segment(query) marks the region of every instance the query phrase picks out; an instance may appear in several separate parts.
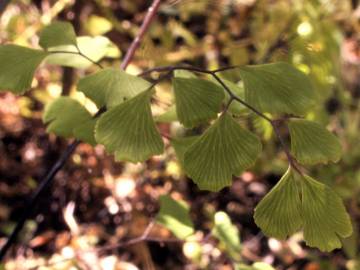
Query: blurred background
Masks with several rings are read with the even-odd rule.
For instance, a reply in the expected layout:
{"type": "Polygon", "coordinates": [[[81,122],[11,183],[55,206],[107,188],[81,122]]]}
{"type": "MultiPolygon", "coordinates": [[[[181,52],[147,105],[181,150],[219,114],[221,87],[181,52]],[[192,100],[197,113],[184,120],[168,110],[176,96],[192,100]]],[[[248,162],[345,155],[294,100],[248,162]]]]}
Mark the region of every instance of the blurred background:
{"type": "MultiPolygon", "coordinates": [[[[327,269],[360,269],[360,261],[358,228],[360,219],[360,3],[354,0],[164,0],[157,16],[127,71],[135,75],[151,67],[184,63],[203,68],[212,69],[232,65],[258,64],[279,61],[289,62],[310,76],[317,93],[317,105],[307,117],[324,124],[340,138],[344,151],[343,159],[337,163],[308,168],[312,176],[331,186],[343,197],[354,224],[354,234],[343,242],[343,249],[328,253],[306,247],[299,232],[284,242],[265,237],[253,221],[253,208],[280,178],[287,166],[286,159],[266,122],[250,115],[241,115],[240,119],[258,134],[263,141],[264,151],[255,166],[234,181],[232,186],[217,193],[200,191],[192,181],[184,177],[169,144],[164,155],[155,157],[143,164],[118,163],[99,146],[94,147],[82,143],[63,169],[58,173],[51,189],[42,197],[41,201],[1,269],[259,269],[303,269],[308,270],[327,269]],[[140,236],[159,210],[159,197],[165,194],[188,203],[195,228],[195,241],[143,242],[127,246],[111,247],[125,241],[140,236]],[[225,245],[208,234],[214,226],[214,216],[221,211],[226,212],[237,229],[232,237],[240,239],[240,257],[234,259],[225,245]]],[[[0,243],[4,242],[41,178],[66,147],[67,141],[47,133],[41,118],[44,105],[62,95],[69,95],[84,104],[93,113],[96,109],[95,105],[75,89],[79,78],[96,70],[96,66],[74,63],[66,67],[44,65],[37,71],[32,89],[23,96],[0,92],[0,243]]],[[[104,66],[119,66],[122,58],[139,29],[151,0],[34,0],[0,1],[0,42],[38,48],[38,34],[42,27],[56,19],[72,22],[78,36],[85,36],[83,47],[92,57],[100,59],[104,66]],[[92,50],[94,42],[100,46],[92,50]]],[[[159,114],[167,110],[172,101],[169,82],[159,85],[153,112],[159,114]]],[[[202,130],[185,131],[178,123],[163,123],[158,128],[173,136],[185,133],[195,133],[202,130]]],[[[151,236],[163,239],[173,239],[171,232],[157,223],[151,231],[151,236]]],[[[230,70],[224,76],[236,82],[240,78],[230,70]]]]}

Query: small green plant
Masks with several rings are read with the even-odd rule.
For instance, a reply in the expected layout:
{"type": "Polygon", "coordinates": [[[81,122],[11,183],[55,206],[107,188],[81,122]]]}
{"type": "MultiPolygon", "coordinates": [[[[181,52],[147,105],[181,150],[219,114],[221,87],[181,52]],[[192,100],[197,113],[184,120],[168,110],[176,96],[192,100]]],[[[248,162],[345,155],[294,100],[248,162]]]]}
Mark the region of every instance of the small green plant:
{"type": "MultiPolygon", "coordinates": [[[[302,166],[338,161],[341,156],[341,146],[336,137],[321,125],[303,118],[315,104],[315,93],[307,76],[287,63],[283,62],[259,65],[230,67],[217,70],[206,70],[189,66],[177,66],[157,67],[138,76],[131,75],[122,70],[110,67],[104,68],[97,62],[106,55],[106,46],[101,41],[95,54],[89,55],[84,52],[81,43],[85,38],[77,38],[71,24],[64,22],[55,22],[44,28],[40,35],[41,50],[12,45],[0,45],[0,88],[18,94],[23,94],[30,88],[35,70],[44,61],[50,64],[67,65],[83,68],[93,64],[98,66],[100,70],[84,77],[78,82],[77,89],[96,104],[99,110],[94,116],[77,101],[68,97],[60,97],[46,107],[42,120],[47,124],[47,131],[66,138],[75,138],[93,145],[100,144],[119,161],[142,162],[165,151],[163,139],[157,128],[157,123],[179,121],[186,129],[208,124],[208,128],[199,136],[169,138],[184,172],[202,189],[216,192],[231,184],[233,176],[238,176],[254,164],[262,149],[262,142],[257,136],[238,121],[238,116],[251,113],[269,123],[280,142],[289,162],[289,168],[277,184],[256,207],[254,218],[256,223],[266,235],[283,239],[302,228],[307,245],[328,251],[341,247],[341,239],[350,236],[352,232],[351,222],[340,197],[329,187],[305,174],[302,166]],[[151,104],[157,83],[171,78],[175,103],[166,114],[154,117],[151,110],[151,104]],[[223,78],[222,73],[230,68],[243,80],[241,85],[223,78]],[[280,127],[289,127],[291,147],[287,146],[279,130],[280,127]],[[160,72],[159,78],[151,82],[143,79],[153,72],[160,72]]],[[[160,201],[168,205],[160,211],[158,222],[166,225],[178,236],[184,237],[177,227],[185,226],[191,235],[193,231],[191,220],[185,219],[188,209],[174,203],[167,196],[160,201]],[[180,206],[181,211],[172,211],[180,206]]],[[[222,243],[230,241],[221,226],[213,231],[222,243]]],[[[228,251],[233,256],[239,249],[237,241],[228,251]]],[[[235,230],[229,220],[225,225],[231,232],[235,230]]]]}

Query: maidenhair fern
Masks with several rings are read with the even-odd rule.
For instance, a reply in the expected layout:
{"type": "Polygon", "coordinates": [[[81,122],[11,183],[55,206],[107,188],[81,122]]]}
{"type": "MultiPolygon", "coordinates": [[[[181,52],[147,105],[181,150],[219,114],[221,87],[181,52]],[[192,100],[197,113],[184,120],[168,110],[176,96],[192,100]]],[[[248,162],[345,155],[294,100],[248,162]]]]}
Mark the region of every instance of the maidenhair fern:
{"type": "MultiPolygon", "coordinates": [[[[47,130],[60,136],[77,138],[93,145],[100,144],[119,161],[142,162],[154,155],[164,153],[164,143],[155,123],[177,121],[185,127],[195,127],[205,124],[210,126],[199,136],[169,139],[186,174],[202,189],[216,192],[232,183],[232,179],[254,164],[262,149],[262,145],[258,137],[240,124],[234,116],[252,114],[269,123],[278,137],[289,161],[289,168],[277,184],[263,199],[255,209],[255,222],[266,235],[283,239],[299,230],[303,230],[305,243],[325,251],[341,247],[341,238],[347,237],[353,232],[350,220],[341,199],[331,188],[308,176],[303,171],[300,165],[311,165],[339,160],[341,156],[341,147],[336,137],[318,123],[293,117],[305,116],[314,104],[314,91],[307,76],[287,63],[282,62],[253,66],[232,67],[243,81],[242,86],[221,78],[221,70],[212,71],[186,66],[177,66],[156,68],[148,72],[157,71],[166,75],[151,83],[144,79],[113,68],[106,68],[82,78],[76,87],[96,104],[100,110],[94,117],[78,102],[68,97],[61,97],[46,107],[43,119],[48,126],[47,130]],[[164,115],[152,117],[151,102],[156,84],[169,77],[172,72],[174,103],[164,115]],[[279,131],[279,125],[288,125],[291,139],[291,150],[287,147],[279,131]],[[208,75],[206,79],[198,77],[199,73],[208,75]]],[[[34,72],[41,62],[84,68],[94,64],[102,68],[96,61],[107,55],[110,44],[104,37],[91,38],[87,37],[77,38],[71,24],[63,22],[55,22],[41,31],[39,44],[44,50],[32,49],[14,45],[0,45],[0,88],[20,95],[31,88],[34,72]],[[93,45],[86,52],[82,49],[85,43],[93,45]]],[[[183,239],[194,232],[187,206],[174,202],[168,197],[161,197],[161,209],[156,221],[170,228],[175,235],[183,239]]],[[[213,234],[221,241],[231,245],[229,252],[234,259],[241,248],[238,240],[230,239],[237,231],[226,216],[224,222],[217,221],[213,234]]]]}

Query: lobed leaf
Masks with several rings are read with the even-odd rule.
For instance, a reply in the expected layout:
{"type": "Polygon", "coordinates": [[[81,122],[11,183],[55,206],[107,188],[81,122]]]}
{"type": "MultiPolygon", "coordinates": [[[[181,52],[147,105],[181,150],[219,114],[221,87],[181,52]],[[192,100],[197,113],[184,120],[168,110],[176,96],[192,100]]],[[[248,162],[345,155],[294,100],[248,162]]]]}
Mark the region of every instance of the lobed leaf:
{"type": "Polygon", "coordinates": [[[340,238],[344,238],[350,236],[352,232],[352,227],[350,219],[340,197],[330,188],[306,175],[298,175],[289,168],[279,182],[264,198],[258,205],[255,210],[254,218],[256,223],[263,231],[266,235],[284,239],[289,235],[302,227],[304,232],[304,239],[307,245],[318,248],[323,251],[330,251],[341,246],[340,238]],[[297,189],[298,182],[301,188],[297,189]]]}
{"type": "Polygon", "coordinates": [[[336,136],[331,133],[325,128],[318,123],[302,119],[292,119],[288,124],[291,140],[291,151],[297,161],[303,164],[308,164],[327,163],[328,161],[337,162],[341,158],[342,152],[341,144],[340,143],[336,136]]]}
{"type": "Polygon", "coordinates": [[[33,78],[36,69],[48,54],[46,52],[15,45],[0,45],[0,87],[1,91],[6,90],[12,91],[16,94],[21,94],[30,88],[33,78]]]}
{"type": "Polygon", "coordinates": [[[294,173],[289,168],[280,180],[260,202],[255,209],[254,218],[255,222],[261,229],[265,235],[275,237],[280,239],[284,239],[288,236],[296,232],[302,225],[300,192],[298,188],[294,173]]]}
{"type": "Polygon", "coordinates": [[[223,89],[219,86],[209,81],[200,79],[175,77],[173,80],[173,84],[175,96],[176,111],[179,121],[186,127],[193,127],[199,124],[215,118],[220,110],[224,96],[223,89]]]}
{"type": "Polygon", "coordinates": [[[53,47],[63,45],[77,45],[76,39],[76,35],[73,27],[71,23],[67,22],[60,21],[56,21],[48,25],[41,31],[39,39],[39,43],[42,48],[47,49],[51,47],[53,47]]]}
{"type": "Polygon", "coordinates": [[[181,166],[184,167],[184,157],[185,153],[188,149],[199,137],[200,136],[188,136],[190,137],[178,138],[172,138],[170,142],[174,149],[178,160],[181,166]]]}
{"type": "Polygon", "coordinates": [[[132,98],[110,109],[101,116],[96,124],[95,133],[95,137],[97,142],[104,145],[107,151],[115,154],[115,159],[135,162],[141,162],[153,155],[162,154],[164,147],[162,139],[157,129],[151,114],[150,99],[153,91],[152,89],[143,92],[132,98]]]}
{"type": "Polygon", "coordinates": [[[226,186],[230,185],[232,180],[232,175],[239,175],[245,169],[252,165],[255,161],[262,148],[261,144],[258,138],[250,132],[244,129],[228,114],[224,113],[211,127],[206,130],[204,134],[189,147],[184,156],[184,165],[186,173],[192,178],[199,188],[213,191],[217,191],[226,186]]]}
{"type": "Polygon", "coordinates": [[[94,146],[97,144],[94,136],[95,127],[97,120],[98,119],[93,118],[89,120],[88,120],[83,123],[79,124],[78,126],[73,129],[73,133],[74,137],[80,140],[88,143],[93,146],[94,146]]]}
{"type": "Polygon", "coordinates": [[[98,107],[101,107],[105,105],[108,107],[112,107],[117,105],[132,97],[133,97],[147,89],[152,85],[142,78],[131,75],[119,69],[111,68],[106,68],[95,73],[87,76],[81,79],[78,84],[78,90],[84,93],[90,99],[95,102],[98,107]]]}
{"type": "Polygon", "coordinates": [[[308,176],[304,176],[302,183],[302,209],[304,221],[304,239],[307,245],[318,248],[323,251],[330,251],[336,248],[341,248],[341,243],[340,238],[344,238],[350,236],[352,233],[352,227],[349,215],[348,215],[341,199],[332,189],[308,176]]]}
{"type": "Polygon", "coordinates": [[[312,105],[314,101],[314,91],[308,77],[302,72],[287,63],[281,62],[277,63],[258,65],[246,66],[239,68],[240,75],[243,81],[245,90],[245,100],[250,104],[262,112],[275,113],[286,113],[298,115],[304,115],[312,105]]]}
{"type": "MultiPolygon", "coordinates": [[[[44,112],[43,117],[43,122],[49,125],[47,127],[47,132],[52,132],[59,136],[66,137],[71,137],[75,136],[74,129],[80,128],[83,124],[92,120],[91,114],[77,101],[69,97],[60,97],[55,100],[47,105],[44,112]]],[[[82,135],[82,139],[86,138],[82,135]]],[[[89,141],[92,140],[88,137],[89,141]]]]}
{"type": "Polygon", "coordinates": [[[159,197],[160,203],[160,210],[156,217],[156,221],[164,226],[172,232],[177,238],[181,239],[185,239],[194,233],[194,226],[190,218],[189,210],[189,206],[185,201],[181,200],[175,200],[167,195],[163,195],[159,197]]]}

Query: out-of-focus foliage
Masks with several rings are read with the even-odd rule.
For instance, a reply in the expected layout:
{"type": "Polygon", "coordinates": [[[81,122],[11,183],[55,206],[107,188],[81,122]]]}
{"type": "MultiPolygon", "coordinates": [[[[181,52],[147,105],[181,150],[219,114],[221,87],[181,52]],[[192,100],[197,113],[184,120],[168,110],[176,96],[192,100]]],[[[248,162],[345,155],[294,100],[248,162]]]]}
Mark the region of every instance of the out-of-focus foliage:
{"type": "MultiPolygon", "coordinates": [[[[51,218],[48,224],[48,216],[38,215],[38,235],[30,244],[37,257],[27,256],[26,263],[29,267],[55,262],[49,269],[66,269],[90,265],[100,265],[105,269],[136,269],[136,265],[173,269],[188,264],[201,269],[212,266],[222,269],[232,269],[231,263],[239,269],[271,269],[270,264],[276,269],[358,269],[360,260],[358,230],[349,238],[344,240],[344,249],[328,255],[302,246],[303,238],[301,234],[282,241],[264,238],[255,226],[251,217],[254,206],[276,182],[287,167],[282,155],[274,157],[279,148],[267,122],[245,115],[241,108],[235,108],[238,121],[254,130],[263,140],[264,153],[252,172],[245,171],[232,187],[221,192],[219,196],[201,192],[184,180],[178,181],[178,167],[171,157],[158,157],[142,166],[127,165],[120,169],[98,148],[93,152],[83,145],[74,157],[70,173],[63,172],[54,191],[54,201],[49,212],[43,208],[51,218]],[[174,198],[179,198],[179,191],[191,205],[192,220],[196,221],[193,238],[183,245],[183,252],[189,260],[181,257],[181,251],[172,244],[150,244],[152,251],[142,244],[133,249],[120,249],[107,254],[99,253],[89,259],[84,255],[61,263],[61,259],[86,253],[92,247],[116,243],[141,234],[144,229],[144,212],[146,225],[161,194],[173,193],[174,198]],[[242,263],[230,262],[223,246],[207,240],[205,232],[213,229],[212,217],[219,210],[226,211],[242,237],[242,263]],[[43,228],[53,228],[51,222],[58,222],[59,212],[66,202],[75,198],[77,202],[75,217],[67,212],[66,224],[72,227],[71,233],[62,226],[48,232],[43,228]],[[67,178],[68,194],[64,194],[63,178],[67,178]],[[169,253],[165,262],[159,259],[169,253]],[[75,231],[74,219],[80,230],[75,231]],[[156,253],[159,247],[163,248],[161,253],[156,253]],[[46,257],[38,250],[45,250],[46,257]],[[121,179],[115,175],[121,171],[121,179]],[[92,226],[95,220],[100,226],[92,226]],[[110,177],[109,172],[116,174],[110,177]]],[[[258,64],[282,60],[292,64],[309,75],[316,93],[316,105],[304,118],[317,121],[339,137],[344,154],[339,163],[328,166],[307,167],[313,177],[322,180],[344,198],[355,227],[358,228],[360,197],[359,103],[358,12],[352,5],[356,1],[338,0],[282,0],[276,1],[258,0],[182,0],[164,2],[157,21],[153,25],[128,71],[136,75],[141,68],[184,62],[210,69],[228,65],[258,64]]],[[[2,43],[14,43],[30,47],[38,46],[37,32],[54,18],[70,20],[78,16],[82,18],[76,29],[77,34],[90,36],[83,39],[82,51],[107,66],[119,64],[120,50],[124,53],[142,21],[148,2],[140,0],[108,1],[83,1],[81,8],[75,6],[75,1],[14,1],[2,15],[0,22],[2,31],[0,37],[2,43]],[[104,44],[102,50],[93,51],[92,42],[104,44]],[[96,35],[107,35],[100,38],[96,35]]],[[[19,99],[7,94],[1,94],[0,114],[1,118],[1,171],[6,183],[0,186],[1,223],[16,219],[12,213],[14,190],[24,198],[37,183],[32,177],[37,178],[49,164],[36,161],[41,157],[48,159],[53,148],[43,150],[44,141],[36,138],[44,137],[43,129],[37,124],[41,116],[39,107],[59,96],[61,92],[62,69],[51,67],[49,71],[41,68],[32,84],[34,89],[26,96],[19,99]],[[19,155],[13,156],[16,151],[22,154],[22,162],[18,164],[19,155]],[[34,135],[31,140],[22,138],[29,133],[34,135]],[[23,146],[16,147],[22,139],[23,146]],[[22,179],[18,186],[15,180],[22,179]]],[[[158,122],[176,119],[176,111],[166,103],[169,98],[169,85],[163,84],[157,87],[152,111],[158,115],[170,110],[171,114],[158,122]]],[[[90,62],[71,54],[58,54],[56,59],[49,57],[45,61],[62,64],[71,61],[73,66],[89,70],[74,72],[80,77],[95,69],[90,62]]],[[[162,130],[174,138],[197,135],[200,130],[186,130],[176,124],[162,130]]],[[[93,113],[95,105],[74,89],[77,81],[73,80],[70,94],[93,113]]],[[[172,140],[179,161],[186,150],[195,140],[184,143],[172,140]]],[[[222,77],[234,82],[240,81],[239,73],[228,71],[222,73],[222,77]]],[[[24,261],[10,260],[5,267],[11,269],[25,265],[24,261]]],[[[171,237],[162,230],[155,228],[153,234],[159,237],[171,237]]],[[[74,47],[62,46],[56,49],[76,51],[74,47]]],[[[243,90],[242,83],[235,85],[243,90]]],[[[337,159],[337,150],[332,159],[337,159]]]]}

